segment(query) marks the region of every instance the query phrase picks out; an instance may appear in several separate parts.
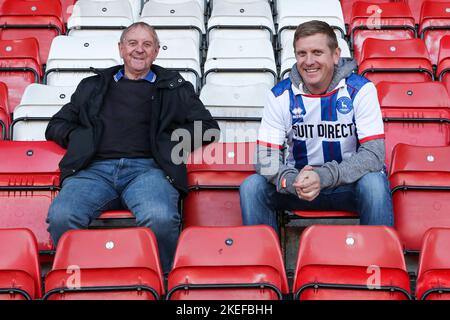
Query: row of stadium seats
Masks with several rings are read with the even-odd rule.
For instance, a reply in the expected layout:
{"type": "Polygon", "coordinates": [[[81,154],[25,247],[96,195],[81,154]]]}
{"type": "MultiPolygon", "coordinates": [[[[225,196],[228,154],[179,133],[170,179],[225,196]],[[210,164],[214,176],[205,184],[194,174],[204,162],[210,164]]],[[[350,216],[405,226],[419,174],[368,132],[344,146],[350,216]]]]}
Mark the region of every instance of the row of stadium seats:
{"type": "MultiPolygon", "coordinates": [[[[377,86],[380,105],[384,122],[386,149],[386,165],[389,167],[393,150],[398,143],[404,143],[422,146],[450,146],[450,101],[448,93],[443,84],[439,82],[400,83],[392,82],[380,82],[377,86]]],[[[6,90],[5,86],[0,83],[0,123],[4,136],[16,141],[45,140],[44,133],[50,117],[58,111],[64,104],[68,102],[75,87],[62,87],[37,84],[32,84],[27,87],[19,105],[14,109],[12,120],[9,116],[10,112],[7,107],[6,90]]],[[[244,95],[235,99],[241,103],[235,104],[226,98],[219,89],[208,91],[206,86],[202,91],[200,97],[214,116],[222,116],[224,120],[232,121],[231,114],[238,120],[244,120],[238,116],[261,116],[264,96],[260,97],[261,106],[254,104],[250,90],[245,93],[244,88],[234,90],[229,94],[244,95]],[[216,103],[210,103],[215,99],[222,99],[216,103]]],[[[222,133],[225,137],[231,135],[246,140],[255,141],[258,128],[246,128],[232,132],[226,131],[222,133]]],[[[259,119],[253,122],[255,126],[259,126],[259,119]]]]}
{"type": "MultiPolygon", "coordinates": [[[[63,86],[76,86],[82,78],[92,75],[90,68],[103,68],[122,63],[117,46],[117,42],[112,38],[80,38],[65,36],[58,36],[53,41],[45,70],[37,53],[39,46],[34,38],[29,38],[18,40],[0,40],[1,63],[0,70],[0,79],[9,86],[9,103],[12,110],[19,104],[24,88],[31,83],[41,83],[63,86]]],[[[265,84],[269,89],[279,79],[274,51],[269,42],[263,39],[216,39],[210,45],[204,65],[200,64],[199,51],[189,39],[174,39],[161,40],[161,49],[156,63],[168,68],[180,71],[185,78],[193,84],[195,88],[200,88],[202,77],[205,86],[223,85],[228,86],[254,86],[265,84]],[[203,76],[201,70],[205,70],[203,76]]],[[[402,40],[385,40],[369,39],[364,42],[361,62],[359,66],[359,73],[376,83],[382,80],[392,81],[415,82],[437,79],[448,83],[450,35],[442,38],[440,45],[437,71],[435,72],[424,42],[418,39],[402,40]],[[406,78],[405,73],[409,74],[406,78]]],[[[295,61],[292,47],[288,50],[282,50],[281,60],[280,78],[286,77],[295,61]]],[[[342,56],[350,57],[349,49],[342,56]]],[[[340,48],[346,48],[344,43],[340,48]]]]}
{"type": "MultiPolygon", "coordinates": [[[[102,1],[94,0],[78,0],[73,6],[71,15],[67,22],[66,32],[60,1],[40,0],[4,0],[0,5],[0,20],[5,23],[2,32],[1,39],[15,39],[30,35],[30,30],[41,43],[41,59],[45,64],[48,53],[49,41],[56,35],[65,33],[76,36],[86,36],[111,34],[118,37],[123,29],[135,21],[145,21],[154,26],[160,31],[163,38],[173,35],[175,30],[179,38],[192,38],[199,48],[202,43],[202,36],[206,34],[206,43],[215,38],[234,38],[242,36],[246,38],[266,37],[271,41],[276,33],[279,43],[284,46],[291,41],[293,31],[299,23],[314,19],[324,20],[334,27],[343,39],[347,34],[341,4],[336,0],[323,0],[319,2],[312,0],[304,0],[300,6],[297,1],[287,0],[277,2],[275,20],[269,1],[257,0],[242,2],[231,0],[216,1],[215,5],[209,4],[212,9],[209,19],[205,22],[205,4],[203,0],[168,1],[151,0],[146,2],[140,15],[136,16],[141,10],[139,1],[123,0],[102,1]],[[48,23],[54,30],[44,31],[38,30],[43,22],[46,18],[48,23]]],[[[448,23],[449,15],[447,2],[437,1],[423,1],[420,19],[416,20],[407,2],[365,1],[357,1],[353,3],[348,30],[350,40],[354,45],[355,57],[358,61],[363,41],[367,37],[380,37],[384,39],[410,39],[418,35],[424,39],[431,53],[433,62],[436,63],[439,38],[448,32],[448,23]],[[414,29],[417,21],[419,29],[414,29]]]]}
{"type": "MultiPolygon", "coordinates": [[[[295,60],[292,48],[293,28],[304,19],[315,18],[304,10],[303,19],[297,5],[290,1],[276,2],[280,47],[273,47],[266,30],[277,30],[270,26],[261,29],[261,19],[273,23],[269,3],[265,1],[246,2],[245,5],[266,8],[259,11],[241,7],[238,14],[237,7],[245,4],[227,1],[216,1],[208,21],[211,38],[208,44],[206,57],[196,36],[190,37],[179,29],[182,23],[190,23],[187,18],[180,22],[183,10],[169,9],[163,6],[185,6],[190,2],[176,1],[164,4],[153,1],[147,2],[144,7],[151,7],[156,19],[169,19],[165,22],[148,21],[160,26],[161,48],[157,63],[165,67],[180,71],[185,79],[191,82],[200,94],[202,100],[222,126],[222,141],[246,141],[234,132],[251,128],[253,133],[247,140],[254,141],[261,116],[265,94],[279,78],[286,78],[295,60]],[[152,9],[159,5],[164,9],[161,13],[152,9]],[[258,30],[248,29],[249,25],[258,26],[258,30]],[[258,37],[257,32],[264,36],[258,37]]],[[[377,3],[377,20],[367,15],[371,3],[357,2],[353,5],[355,26],[351,31],[351,40],[355,45],[355,57],[361,61],[358,72],[376,83],[382,80],[395,81],[426,81],[438,79],[450,86],[448,79],[448,40],[438,41],[447,31],[445,24],[448,15],[445,2],[430,2],[424,3],[424,8],[431,5],[441,13],[430,30],[433,41],[409,39],[417,33],[403,23],[413,18],[403,18],[402,10],[409,12],[404,3],[377,3]],[[439,65],[436,73],[433,67],[436,57],[436,48],[440,42],[439,65]],[[403,40],[376,40],[372,38],[398,38],[403,40]],[[429,54],[426,43],[433,44],[429,54]]],[[[23,44],[13,41],[2,43],[5,50],[1,80],[7,83],[9,90],[9,110],[11,114],[19,103],[26,85],[41,81],[46,84],[75,86],[82,78],[92,74],[90,67],[102,68],[121,63],[114,37],[89,38],[77,37],[91,31],[98,35],[114,32],[117,36],[121,30],[111,30],[112,26],[97,21],[112,20],[115,11],[108,6],[120,5],[119,1],[100,1],[82,0],[76,4],[73,19],[78,19],[92,7],[96,13],[86,19],[94,19],[98,25],[72,28],[71,36],[58,36],[53,39],[47,63],[36,58],[36,45],[30,40],[23,44]],[[104,15],[97,20],[95,14],[104,15]],[[21,53],[24,45],[26,53],[21,53]]],[[[14,10],[25,10],[32,4],[40,3],[44,9],[40,7],[34,11],[45,10],[46,1],[28,0],[18,0],[23,4],[14,10]]],[[[25,30],[13,28],[10,24],[1,34],[0,38],[18,36],[25,30]]],[[[338,38],[344,57],[350,57],[351,53],[345,40],[338,38]]],[[[335,25],[334,21],[341,21],[342,14],[336,14],[337,19],[328,20],[329,13],[325,12],[319,18],[335,25]]],[[[335,0],[331,0],[327,8],[341,13],[339,3],[335,0]]],[[[196,7],[206,8],[203,2],[194,1],[196,7]]],[[[307,2],[306,8],[315,8],[315,2],[307,2]]],[[[8,0],[4,0],[3,7],[9,9],[8,0]]],[[[12,19],[12,15],[4,15],[5,19],[12,19]]],[[[56,35],[50,33],[48,41],[56,35]]],[[[188,32],[197,32],[191,28],[188,32]]]]}
{"type": "MultiPolygon", "coordinates": [[[[393,200],[395,227],[399,234],[404,249],[409,252],[417,252],[420,247],[420,242],[427,229],[434,227],[450,227],[449,210],[450,146],[429,147],[398,144],[394,150],[389,176],[393,200]]],[[[0,217],[0,228],[26,227],[34,232],[38,240],[38,248],[42,254],[50,254],[54,248],[47,230],[46,218],[49,206],[59,191],[59,173],[58,164],[65,151],[52,142],[34,142],[0,141],[0,153],[8,156],[0,160],[0,206],[2,210],[0,217]]],[[[255,144],[239,143],[217,143],[194,152],[190,157],[187,168],[189,193],[182,203],[182,225],[184,229],[193,226],[242,226],[239,198],[239,187],[245,178],[254,173],[253,156],[255,144]]],[[[135,225],[133,217],[128,211],[106,212],[98,219],[92,222],[94,227],[107,226],[109,219],[129,225],[135,225]]],[[[312,218],[332,217],[335,213],[313,212],[296,212],[296,216],[312,218]]],[[[356,217],[355,213],[345,214],[337,213],[337,216],[356,217]]]]}
{"type": "MultiPolygon", "coordinates": [[[[165,298],[169,300],[278,300],[289,298],[292,293],[294,300],[376,300],[403,300],[412,299],[408,273],[398,236],[392,228],[379,226],[309,226],[301,235],[293,288],[289,289],[278,238],[274,230],[267,226],[215,227],[192,227],[183,231],[178,242],[173,267],[168,276],[167,294],[159,260],[158,248],[154,234],[148,228],[136,228],[105,230],[72,230],[63,235],[58,246],[52,269],[45,275],[45,291],[42,297],[41,273],[35,236],[27,229],[0,229],[0,242],[10,244],[0,253],[0,298],[18,300],[31,299],[63,300],[84,299],[118,299],[153,300],[165,298]]],[[[417,299],[437,300],[449,299],[450,288],[449,283],[450,257],[447,249],[450,238],[450,228],[434,228],[427,231],[423,239],[418,272],[418,280],[415,295],[417,299]]]]}

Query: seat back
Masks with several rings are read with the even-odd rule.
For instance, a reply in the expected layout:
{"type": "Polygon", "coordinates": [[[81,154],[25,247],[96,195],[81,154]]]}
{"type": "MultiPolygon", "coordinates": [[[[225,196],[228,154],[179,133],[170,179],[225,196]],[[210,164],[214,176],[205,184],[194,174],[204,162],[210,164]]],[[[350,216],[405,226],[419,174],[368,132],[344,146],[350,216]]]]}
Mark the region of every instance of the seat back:
{"type": "Polygon", "coordinates": [[[401,0],[407,3],[414,17],[416,25],[419,25],[420,21],[421,10],[424,3],[427,2],[431,1],[436,2],[448,2],[448,0],[401,0]]]}
{"type": "Polygon", "coordinates": [[[41,0],[37,1],[33,0],[4,0],[0,7],[0,25],[3,25],[0,31],[0,39],[9,40],[20,39],[32,37],[36,38],[39,44],[40,59],[44,65],[47,60],[50,46],[53,38],[59,35],[64,34],[65,28],[63,21],[62,10],[60,1],[48,0],[41,0]]]}
{"type": "Polygon", "coordinates": [[[296,298],[305,299],[399,299],[409,298],[409,280],[401,246],[396,232],[391,228],[383,226],[335,226],[315,225],[307,228],[301,236],[294,282],[294,292],[296,298]],[[376,275],[378,271],[379,278],[375,280],[370,275],[376,275]]]}
{"type": "Polygon", "coordinates": [[[168,279],[168,299],[222,299],[245,298],[245,291],[247,299],[251,298],[256,299],[266,296],[266,291],[275,290],[279,295],[288,293],[287,281],[278,238],[274,230],[269,226],[259,226],[219,227],[191,227],[184,230],[179,239],[174,261],[174,265],[168,279]]]}
{"type": "Polygon", "coordinates": [[[13,123],[11,129],[11,139],[17,141],[37,140],[40,141],[45,141],[45,132],[48,122],[53,115],[60,110],[62,106],[69,102],[72,94],[76,88],[72,86],[65,87],[53,86],[38,84],[30,84],[25,90],[20,103],[16,108],[13,115],[13,123]]]}
{"type": "Polygon", "coordinates": [[[423,300],[448,300],[450,296],[450,258],[448,254],[448,244],[450,240],[450,228],[430,228],[425,234],[423,238],[419,262],[417,283],[416,290],[416,298],[423,300]]]}
{"type": "Polygon", "coordinates": [[[426,46],[430,55],[431,60],[433,64],[437,64],[440,42],[443,36],[450,35],[450,3],[446,2],[427,1],[423,3],[421,14],[419,33],[421,38],[425,41],[426,46]]]}
{"type": "Polygon", "coordinates": [[[439,55],[438,64],[436,74],[439,80],[446,86],[447,90],[450,95],[450,36],[443,36],[440,42],[439,55]]]}
{"type": "Polygon", "coordinates": [[[449,195],[450,185],[450,165],[448,161],[450,154],[450,146],[436,147],[413,146],[399,143],[394,149],[392,159],[389,179],[391,188],[394,211],[395,227],[398,232],[404,247],[407,251],[419,251],[422,237],[427,230],[432,227],[450,227],[450,219],[448,212],[450,205],[449,195]]]}
{"type": "Polygon", "coordinates": [[[52,270],[46,275],[46,292],[44,299],[136,299],[145,298],[158,299],[164,292],[162,275],[156,238],[151,230],[147,228],[127,228],[125,229],[101,230],[72,230],[65,233],[59,241],[52,270]],[[70,275],[65,271],[69,268],[74,269],[80,276],[78,283],[70,283],[70,275]],[[144,293],[139,293],[140,289],[144,293]]]}
{"type": "Polygon", "coordinates": [[[72,14],[68,20],[67,25],[68,30],[67,34],[71,36],[89,37],[94,36],[114,36],[119,39],[124,29],[133,23],[134,19],[131,3],[127,0],[112,0],[106,1],[84,0],[79,0],[74,5],[72,14]]]}
{"type": "Polygon", "coordinates": [[[87,38],[63,36],[59,36],[54,39],[51,47],[45,75],[44,82],[49,85],[68,86],[75,86],[84,78],[94,74],[91,68],[105,68],[120,64],[122,60],[119,53],[117,41],[114,37],[91,37],[87,38]]]}
{"type": "MultiPolygon", "coordinates": [[[[368,2],[373,4],[374,0],[340,0],[340,3],[342,8],[345,24],[348,25],[351,23],[352,12],[352,8],[356,1],[357,2],[368,2]]],[[[376,3],[385,3],[394,2],[394,0],[376,0],[376,3]]]]}
{"type": "Polygon", "coordinates": [[[272,41],[275,30],[272,14],[269,2],[263,1],[250,1],[240,2],[225,0],[215,2],[212,8],[211,16],[208,21],[207,40],[210,41],[215,38],[229,38],[233,39],[242,37],[247,38],[252,38],[261,37],[272,41]]]}
{"type": "Polygon", "coordinates": [[[57,194],[59,182],[59,171],[58,164],[64,154],[64,150],[54,143],[45,141],[35,142],[0,141],[0,153],[7,156],[0,161],[0,206],[2,210],[0,217],[0,228],[11,228],[26,227],[33,231],[38,241],[38,247],[42,254],[53,250],[53,245],[45,222],[50,204],[57,194]]]}
{"type": "Polygon", "coordinates": [[[415,39],[415,23],[411,12],[407,4],[402,2],[379,3],[371,2],[355,2],[352,8],[352,16],[349,28],[351,35],[351,42],[353,47],[355,60],[359,63],[361,62],[361,52],[364,41],[368,38],[373,38],[389,40],[411,39],[415,39]]]}
{"type": "Polygon", "coordinates": [[[204,82],[223,84],[240,85],[249,85],[257,83],[266,83],[272,87],[277,78],[277,72],[275,62],[275,58],[272,45],[270,41],[262,38],[252,39],[237,39],[215,38],[209,45],[208,52],[204,68],[204,82]]]}
{"type": "Polygon", "coordinates": [[[68,19],[71,15],[73,10],[74,4],[78,1],[76,0],[60,0],[62,9],[63,21],[67,26],[67,23],[68,19]]]}
{"type": "Polygon", "coordinates": [[[401,143],[405,143],[413,145],[432,146],[441,146],[450,145],[450,98],[443,84],[436,82],[408,83],[402,83],[380,82],[377,86],[378,95],[384,121],[386,150],[386,163],[389,168],[392,151],[396,144],[401,143]]]}
{"type": "Polygon", "coordinates": [[[192,83],[192,84],[197,91],[200,86],[201,80],[200,53],[200,49],[192,39],[188,38],[160,38],[160,50],[156,60],[155,59],[155,64],[159,65],[168,69],[180,72],[184,79],[192,83]]]}
{"type": "Polygon", "coordinates": [[[429,81],[434,79],[433,74],[434,74],[430,58],[424,43],[420,39],[398,40],[386,40],[369,38],[364,41],[361,56],[361,62],[359,65],[359,73],[367,78],[376,84],[381,81],[400,82],[422,82],[429,81]]]}
{"type": "MultiPolygon", "coordinates": [[[[307,21],[314,20],[318,20],[326,22],[334,29],[338,37],[342,39],[346,36],[346,31],[343,14],[340,3],[333,0],[324,0],[320,1],[308,0],[303,0],[302,5],[298,5],[298,1],[292,0],[285,0],[283,1],[277,1],[278,33],[279,41],[280,45],[286,43],[287,38],[294,38],[289,35],[293,33],[298,25],[307,21]]],[[[290,44],[292,48],[292,40],[290,44]]]]}
{"type": "Polygon", "coordinates": [[[26,39],[16,40],[0,40],[0,81],[4,82],[8,87],[9,111],[11,114],[20,102],[21,97],[26,87],[31,83],[39,82],[42,75],[42,68],[41,61],[39,57],[39,47],[35,38],[27,38],[26,39]]]}
{"type": "Polygon", "coordinates": [[[5,140],[8,136],[10,120],[10,116],[8,104],[8,89],[5,83],[1,82],[0,83],[0,140],[5,140]]]}
{"type": "Polygon", "coordinates": [[[189,194],[183,201],[183,225],[185,228],[191,226],[237,226],[242,225],[242,216],[240,207],[239,188],[244,179],[255,172],[253,165],[254,161],[255,143],[214,143],[198,149],[190,155],[187,165],[189,194]]]}
{"type": "Polygon", "coordinates": [[[69,102],[72,95],[76,88],[74,87],[61,87],[51,86],[34,83],[29,85],[26,89],[19,104],[14,111],[13,122],[11,129],[11,139],[17,141],[28,141],[32,140],[45,141],[45,130],[50,119],[54,114],[60,110],[62,106],[69,102]]]}
{"type": "Polygon", "coordinates": [[[41,275],[38,257],[38,251],[36,238],[29,229],[0,229],[0,242],[2,245],[2,249],[0,252],[0,299],[10,299],[14,300],[31,299],[36,299],[41,297],[41,275]]]}
{"type": "Polygon", "coordinates": [[[172,1],[150,0],[144,3],[141,15],[140,21],[146,22],[154,27],[159,35],[164,32],[170,35],[175,33],[177,37],[186,38],[191,38],[199,49],[202,44],[202,35],[206,33],[204,19],[204,10],[198,1],[194,0],[182,1],[172,1]]]}

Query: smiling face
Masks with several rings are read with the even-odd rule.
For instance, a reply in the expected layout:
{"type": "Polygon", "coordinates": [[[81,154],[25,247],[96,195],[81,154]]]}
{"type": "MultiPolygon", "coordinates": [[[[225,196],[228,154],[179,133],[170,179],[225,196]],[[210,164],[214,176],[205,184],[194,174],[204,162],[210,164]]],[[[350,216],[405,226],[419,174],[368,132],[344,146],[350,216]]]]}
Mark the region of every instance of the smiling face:
{"type": "Polygon", "coordinates": [[[295,49],[296,65],[306,87],[313,94],[321,94],[325,93],[332,80],[334,71],[334,65],[338,63],[340,55],[340,51],[339,47],[333,50],[329,47],[327,34],[317,33],[316,34],[299,38],[295,43],[295,49]]]}
{"type": "Polygon", "coordinates": [[[148,73],[152,64],[158,55],[159,49],[156,39],[154,39],[153,35],[148,29],[138,26],[128,31],[124,38],[119,44],[119,50],[121,58],[124,60],[125,76],[130,79],[143,79],[148,73]]]}

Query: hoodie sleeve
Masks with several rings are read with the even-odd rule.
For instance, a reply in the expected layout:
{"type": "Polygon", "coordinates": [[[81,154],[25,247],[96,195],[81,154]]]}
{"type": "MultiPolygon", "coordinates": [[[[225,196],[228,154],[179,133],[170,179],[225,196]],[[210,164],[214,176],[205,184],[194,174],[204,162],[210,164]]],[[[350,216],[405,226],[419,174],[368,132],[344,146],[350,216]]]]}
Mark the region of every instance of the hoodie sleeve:
{"type": "MultiPolygon", "coordinates": [[[[288,101],[277,101],[273,93],[269,92],[264,109],[261,124],[259,131],[256,152],[256,163],[255,168],[258,173],[266,178],[271,183],[275,185],[278,192],[283,193],[290,193],[296,195],[295,189],[292,185],[295,179],[298,174],[298,170],[284,164],[284,144],[286,137],[288,123],[282,112],[282,107],[283,103],[288,103],[288,101]]],[[[278,98],[283,100],[283,96],[278,98]]]]}

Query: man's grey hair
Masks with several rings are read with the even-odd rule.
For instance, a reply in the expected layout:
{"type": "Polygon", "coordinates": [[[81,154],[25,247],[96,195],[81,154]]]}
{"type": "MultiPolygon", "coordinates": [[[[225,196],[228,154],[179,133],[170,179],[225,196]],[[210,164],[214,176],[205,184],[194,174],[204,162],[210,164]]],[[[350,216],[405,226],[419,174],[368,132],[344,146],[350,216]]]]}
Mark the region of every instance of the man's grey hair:
{"type": "Polygon", "coordinates": [[[156,45],[159,48],[160,44],[158,36],[154,28],[148,24],[144,22],[136,22],[127,27],[122,33],[120,39],[120,43],[122,43],[123,44],[127,34],[132,30],[133,30],[140,27],[145,29],[149,31],[152,35],[156,45]]]}

